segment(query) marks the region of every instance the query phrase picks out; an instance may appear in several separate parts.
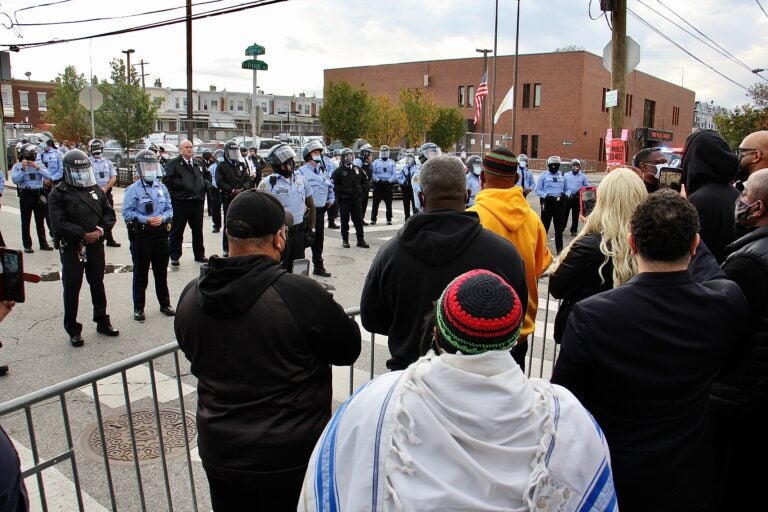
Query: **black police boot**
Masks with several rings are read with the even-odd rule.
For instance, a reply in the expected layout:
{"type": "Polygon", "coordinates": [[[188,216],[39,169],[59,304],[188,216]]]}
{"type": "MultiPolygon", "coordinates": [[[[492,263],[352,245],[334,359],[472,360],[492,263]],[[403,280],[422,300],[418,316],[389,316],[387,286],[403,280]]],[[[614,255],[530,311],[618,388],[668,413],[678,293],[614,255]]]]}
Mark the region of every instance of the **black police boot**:
{"type": "Polygon", "coordinates": [[[342,244],[342,248],[350,248],[350,245],[348,239],[344,238],[342,244]]]}
{"type": "Polygon", "coordinates": [[[360,248],[367,248],[371,247],[366,243],[364,239],[358,239],[356,246],[360,248]]]}
{"type": "Polygon", "coordinates": [[[134,320],[142,322],[145,321],[145,315],[144,311],[140,309],[136,309],[135,311],[134,309],[134,320]]]}
{"type": "Polygon", "coordinates": [[[119,330],[114,329],[114,328],[111,324],[109,316],[107,316],[97,324],[97,332],[105,335],[114,337],[119,335],[119,330]]]}
{"type": "Polygon", "coordinates": [[[75,347],[79,347],[84,345],[84,341],[80,333],[70,335],[70,341],[71,345],[75,347]]]}
{"type": "Polygon", "coordinates": [[[330,277],[331,273],[326,270],[323,266],[315,266],[313,272],[314,275],[316,275],[324,277],[330,277]]]}

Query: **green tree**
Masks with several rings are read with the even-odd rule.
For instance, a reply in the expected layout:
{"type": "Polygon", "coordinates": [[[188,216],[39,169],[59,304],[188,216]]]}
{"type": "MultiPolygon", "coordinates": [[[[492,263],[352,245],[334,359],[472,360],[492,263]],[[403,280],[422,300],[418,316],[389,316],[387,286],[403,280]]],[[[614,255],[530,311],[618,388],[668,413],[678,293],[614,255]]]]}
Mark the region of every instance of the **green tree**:
{"type": "Polygon", "coordinates": [[[736,107],[732,110],[725,110],[715,115],[714,121],[719,132],[732,148],[737,148],[745,136],[755,131],[768,129],[768,109],[752,106],[754,105],[747,104],[736,107]]]}
{"type": "Polygon", "coordinates": [[[140,142],[147,136],[154,131],[157,117],[157,105],[141,88],[138,75],[135,69],[130,69],[127,80],[125,79],[126,67],[123,60],[113,59],[111,63],[111,72],[110,81],[102,81],[98,88],[104,96],[103,106],[96,112],[97,125],[110,136],[119,141],[124,148],[129,148],[140,142]]]}
{"type": "Polygon", "coordinates": [[[405,129],[405,135],[408,147],[416,147],[422,144],[425,136],[430,129],[435,118],[436,110],[434,99],[431,94],[427,94],[421,89],[400,89],[399,97],[400,107],[404,115],[406,124],[405,129]]]}
{"type": "Polygon", "coordinates": [[[90,139],[91,129],[89,112],[79,103],[79,94],[87,84],[87,80],[83,74],[78,74],[74,66],[67,66],[63,73],[56,78],[56,85],[50,97],[47,101],[47,110],[44,115],[44,121],[54,125],[52,132],[55,138],[61,140],[69,140],[84,143],[90,139]]]}
{"type": "Polygon", "coordinates": [[[749,88],[748,92],[748,96],[752,98],[756,106],[760,108],[768,108],[768,84],[758,83],[749,88]]]}
{"type": "Polygon", "coordinates": [[[326,135],[331,139],[340,139],[345,146],[351,146],[354,142],[365,130],[365,121],[371,111],[372,103],[367,91],[363,88],[353,88],[348,82],[331,82],[324,88],[324,101],[319,117],[326,135]]]}
{"type": "Polygon", "coordinates": [[[448,108],[438,107],[436,110],[435,119],[429,131],[430,141],[440,146],[443,151],[449,151],[466,133],[466,121],[458,108],[448,108]]]}
{"type": "Polygon", "coordinates": [[[405,126],[405,121],[403,113],[400,109],[392,104],[388,97],[382,96],[371,100],[370,114],[367,118],[365,128],[363,132],[363,138],[375,145],[387,144],[388,146],[397,145],[404,132],[405,126]]]}

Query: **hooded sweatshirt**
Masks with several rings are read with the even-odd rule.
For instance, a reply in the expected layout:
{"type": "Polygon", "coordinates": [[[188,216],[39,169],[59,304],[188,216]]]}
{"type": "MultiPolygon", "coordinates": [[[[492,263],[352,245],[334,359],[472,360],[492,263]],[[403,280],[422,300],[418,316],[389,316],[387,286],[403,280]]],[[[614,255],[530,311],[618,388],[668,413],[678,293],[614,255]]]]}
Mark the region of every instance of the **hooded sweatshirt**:
{"type": "Polygon", "coordinates": [[[718,263],[722,263],[725,257],[725,247],[734,240],[734,205],[739,193],[730,183],[735,179],[739,164],[738,160],[722,137],[715,130],[703,130],[689,136],[684,147],[682,165],[688,199],[696,208],[699,214],[701,239],[705,242],[715,257],[718,263]]]}
{"type": "Polygon", "coordinates": [[[420,213],[411,218],[399,231],[397,236],[382,246],[372,263],[364,284],[360,305],[362,325],[369,331],[387,335],[391,357],[386,364],[389,369],[400,371],[419,358],[421,341],[431,339],[431,333],[425,333],[424,316],[434,308],[434,303],[451,280],[467,271],[475,269],[487,269],[503,277],[515,290],[520,297],[527,297],[528,291],[522,258],[516,249],[504,239],[481,227],[477,214],[446,209],[420,213]]]}
{"type": "Polygon", "coordinates": [[[522,187],[516,186],[508,189],[485,189],[477,194],[474,206],[468,210],[477,213],[483,226],[508,240],[516,247],[525,264],[527,287],[529,291],[526,315],[519,339],[523,340],[534,331],[538,300],[537,281],[552,262],[552,256],[547,246],[546,233],[540,218],[532,209],[522,194],[522,187]]]}
{"type": "Polygon", "coordinates": [[[218,477],[244,483],[256,473],[295,469],[306,465],[315,443],[330,417],[332,396],[330,364],[349,365],[357,359],[360,351],[360,332],[357,325],[319,284],[309,278],[285,272],[274,259],[263,255],[229,258],[212,257],[201,269],[200,276],[188,284],[180,297],[174,324],[177,341],[191,364],[191,371],[198,380],[198,403],[197,416],[199,452],[206,471],[218,477]]]}

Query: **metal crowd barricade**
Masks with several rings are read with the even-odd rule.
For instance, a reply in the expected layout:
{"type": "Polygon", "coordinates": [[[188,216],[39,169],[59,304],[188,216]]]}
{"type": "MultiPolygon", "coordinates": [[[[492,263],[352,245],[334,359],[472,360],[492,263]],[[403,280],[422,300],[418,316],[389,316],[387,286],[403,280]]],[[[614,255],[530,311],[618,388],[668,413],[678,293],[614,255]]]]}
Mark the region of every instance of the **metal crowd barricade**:
{"type": "MultiPolygon", "coordinates": [[[[1,404],[0,417],[4,424],[23,412],[25,428],[9,431],[9,435],[16,436],[18,430],[25,430],[28,434],[28,445],[31,452],[32,466],[23,469],[23,478],[35,476],[41,511],[50,510],[43,471],[56,466],[70,472],[69,479],[74,488],[72,501],[77,501],[77,510],[87,510],[82,484],[80,456],[75,443],[69,405],[76,400],[70,393],[82,388],[90,388],[101,447],[103,477],[106,481],[106,490],[99,490],[103,502],[108,502],[111,510],[132,510],[156,510],[161,497],[165,501],[164,510],[174,511],[174,495],[163,438],[155,366],[161,358],[172,357],[177,396],[171,399],[178,404],[182,420],[184,445],[183,476],[178,478],[186,479],[184,501],[191,504],[181,510],[198,510],[201,505],[198,498],[193,461],[193,450],[186,421],[186,409],[178,344],[172,342],[156,348],[1,404]],[[120,482],[121,491],[133,486],[138,496],[130,496],[131,504],[125,507],[125,495],[120,496],[114,480],[114,469],[108,455],[104,420],[98,386],[99,381],[120,375],[122,387],[122,400],[127,417],[133,463],[134,483],[120,482]],[[142,365],[149,365],[151,396],[157,429],[162,479],[145,481],[139,461],[127,371],[142,365]],[[34,408],[54,405],[58,400],[66,447],[62,452],[44,459],[41,453],[40,443],[48,439],[39,439],[32,412],[34,408]],[[148,490],[154,499],[149,507],[147,500],[148,490]]],[[[546,343],[551,301],[547,293],[543,308],[540,303],[538,317],[543,318],[544,330],[541,335],[530,338],[526,374],[548,378],[554,358],[552,342],[549,348],[546,343]]],[[[369,333],[369,368],[367,379],[376,377],[376,334],[369,333]]],[[[349,395],[355,391],[354,365],[349,367],[349,395]]],[[[360,315],[360,307],[344,310],[352,318],[360,315]]],[[[198,484],[205,481],[198,466],[198,484]]],[[[26,481],[28,490],[32,482],[26,481]]],[[[386,372],[383,366],[379,373],[386,372]]],[[[202,501],[207,504],[207,495],[202,501]]],[[[363,363],[362,358],[355,363],[363,363]]]]}

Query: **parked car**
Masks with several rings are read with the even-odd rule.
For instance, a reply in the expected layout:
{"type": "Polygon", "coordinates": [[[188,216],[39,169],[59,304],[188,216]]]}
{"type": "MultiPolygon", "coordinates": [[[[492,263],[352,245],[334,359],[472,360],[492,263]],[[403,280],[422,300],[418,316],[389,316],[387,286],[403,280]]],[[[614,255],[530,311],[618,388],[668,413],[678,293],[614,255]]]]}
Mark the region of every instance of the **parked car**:
{"type": "Polygon", "coordinates": [[[126,156],[125,150],[117,140],[112,139],[104,141],[104,147],[102,157],[111,160],[116,167],[121,167],[124,165],[126,156]]]}

